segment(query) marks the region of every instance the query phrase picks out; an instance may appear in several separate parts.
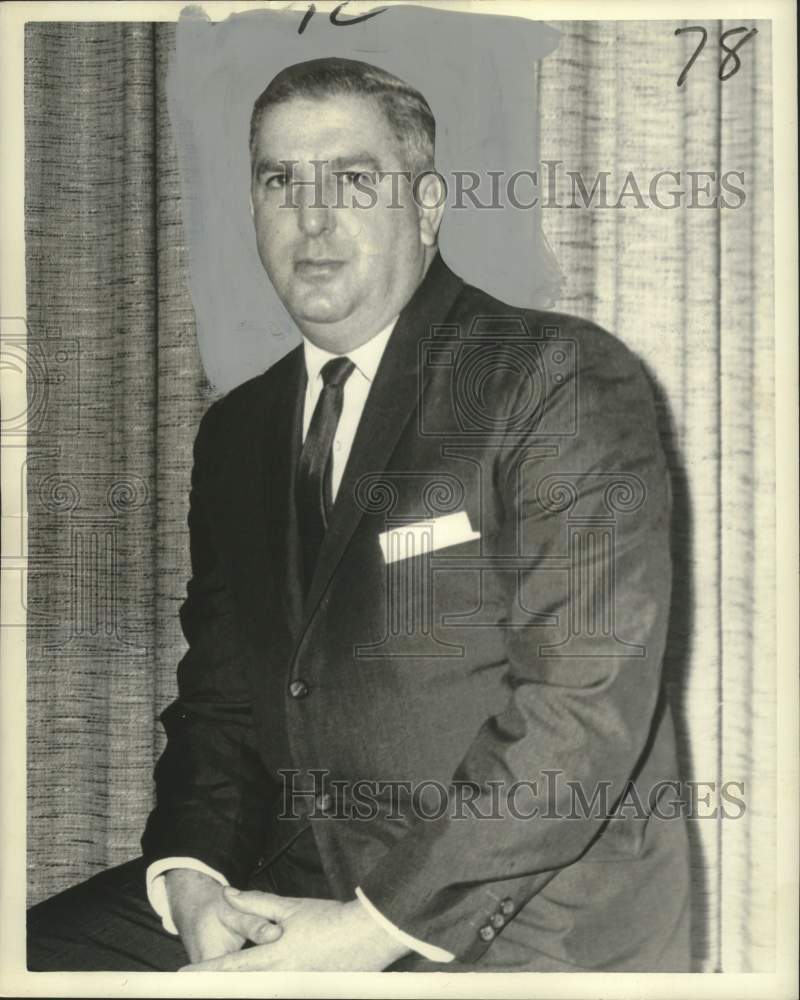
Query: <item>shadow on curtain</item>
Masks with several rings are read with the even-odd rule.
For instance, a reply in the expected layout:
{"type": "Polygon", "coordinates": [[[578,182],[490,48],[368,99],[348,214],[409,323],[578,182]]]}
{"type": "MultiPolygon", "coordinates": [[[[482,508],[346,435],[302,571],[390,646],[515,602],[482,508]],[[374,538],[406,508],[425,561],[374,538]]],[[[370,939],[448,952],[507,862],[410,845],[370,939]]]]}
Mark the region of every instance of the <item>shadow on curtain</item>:
{"type": "Polygon", "coordinates": [[[774,964],[775,660],[773,569],[774,534],[773,291],[771,60],[769,22],[707,22],[708,42],[679,89],[676,80],[698,44],[698,32],[675,33],[677,22],[553,22],[563,35],[557,51],[541,63],[539,90],[542,159],[563,162],[556,172],[559,208],[543,209],[544,230],[566,277],[557,309],[591,318],[623,339],[642,359],[654,385],[673,484],[673,601],[665,671],[678,722],[684,780],[716,783],[709,808],[702,807],[708,786],[698,787],[700,818],[690,823],[693,872],[693,945],[696,968],[708,971],[768,971],[774,964]],[[663,170],[677,172],[658,184],[659,201],[672,206],[671,189],[686,192],[678,207],[643,207],[630,192],[618,208],[593,207],[587,211],[567,172],[579,172],[588,193],[601,171],[607,171],[607,202],[615,205],[631,171],[647,203],[651,178],[663,170]],[[759,30],[740,51],[740,72],[720,82],[722,32],[741,25],[759,30]],[[717,184],[689,172],[744,173],[727,181],[745,190],[744,204],[729,208],[688,207],[708,204],[717,184]],[[710,816],[723,782],[742,782],[746,813],[731,820],[710,816]]]}

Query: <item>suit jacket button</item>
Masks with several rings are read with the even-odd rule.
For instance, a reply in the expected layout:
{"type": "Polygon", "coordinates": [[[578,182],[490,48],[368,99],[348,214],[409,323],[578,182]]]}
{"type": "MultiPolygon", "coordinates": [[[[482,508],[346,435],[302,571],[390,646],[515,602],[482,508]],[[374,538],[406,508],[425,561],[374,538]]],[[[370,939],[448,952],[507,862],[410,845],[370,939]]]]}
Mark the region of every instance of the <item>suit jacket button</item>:
{"type": "Polygon", "coordinates": [[[480,928],[479,933],[480,938],[486,942],[493,940],[496,935],[496,932],[493,927],[488,924],[480,928]]]}
{"type": "Polygon", "coordinates": [[[509,916],[513,913],[514,909],[514,901],[510,898],[506,898],[501,901],[499,908],[500,913],[505,916],[509,916]]]}
{"type": "Polygon", "coordinates": [[[298,679],[291,682],[289,686],[289,692],[292,698],[299,699],[306,697],[309,692],[309,687],[307,683],[301,679],[298,679]]]}
{"type": "Polygon", "coordinates": [[[490,918],[490,923],[495,929],[499,929],[503,927],[505,923],[505,917],[500,913],[494,913],[490,918]]]}

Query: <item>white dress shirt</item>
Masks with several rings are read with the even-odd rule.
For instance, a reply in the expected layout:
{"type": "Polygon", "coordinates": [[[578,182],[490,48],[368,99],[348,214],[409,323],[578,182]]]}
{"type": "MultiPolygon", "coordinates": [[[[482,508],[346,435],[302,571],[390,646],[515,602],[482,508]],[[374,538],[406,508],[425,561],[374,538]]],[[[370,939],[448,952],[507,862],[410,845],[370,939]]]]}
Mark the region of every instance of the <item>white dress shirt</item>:
{"type": "MultiPolygon", "coordinates": [[[[355,367],[344,386],[342,410],[333,441],[331,475],[332,497],[336,497],[361,417],[371,386],[397,318],[396,316],[389,324],[368,341],[347,354],[355,367]]],[[[148,867],[146,878],[148,901],[161,918],[164,929],[171,934],[178,934],[172,916],[166,891],[165,874],[168,870],[179,868],[195,870],[205,874],[224,885],[229,884],[224,876],[199,860],[187,857],[171,857],[158,860],[148,867]]],[[[304,338],[303,345],[307,379],[303,416],[302,439],[305,440],[316,404],[323,387],[321,370],[325,363],[337,356],[320,348],[304,338]]],[[[373,918],[390,934],[411,950],[432,961],[443,963],[453,961],[454,955],[446,950],[419,940],[405,933],[380,913],[367,898],[360,887],[355,887],[355,895],[373,918]]]]}

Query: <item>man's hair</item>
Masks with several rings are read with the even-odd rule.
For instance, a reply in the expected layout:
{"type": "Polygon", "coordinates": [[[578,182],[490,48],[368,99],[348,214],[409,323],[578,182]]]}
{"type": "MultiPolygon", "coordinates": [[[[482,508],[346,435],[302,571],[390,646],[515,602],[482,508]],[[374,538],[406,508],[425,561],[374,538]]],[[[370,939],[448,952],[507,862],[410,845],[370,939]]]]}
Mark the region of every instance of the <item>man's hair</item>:
{"type": "Polygon", "coordinates": [[[392,131],[405,150],[408,168],[415,174],[434,169],[435,119],[427,102],[421,93],[399,78],[378,67],[364,62],[336,57],[327,57],[294,64],[278,73],[255,102],[250,123],[250,145],[251,153],[263,116],[269,108],[294,98],[321,99],[338,95],[354,95],[374,98],[378,101],[392,131]]]}

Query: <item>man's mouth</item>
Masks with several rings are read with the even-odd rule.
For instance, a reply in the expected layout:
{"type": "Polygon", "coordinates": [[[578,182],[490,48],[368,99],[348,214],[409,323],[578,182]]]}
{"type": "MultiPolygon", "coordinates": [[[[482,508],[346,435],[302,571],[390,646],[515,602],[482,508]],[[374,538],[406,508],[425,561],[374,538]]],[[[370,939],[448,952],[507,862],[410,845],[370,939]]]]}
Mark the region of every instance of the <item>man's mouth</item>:
{"type": "Polygon", "coordinates": [[[299,276],[308,280],[323,280],[335,276],[346,265],[344,260],[329,258],[301,258],[295,262],[294,269],[299,276]]]}

